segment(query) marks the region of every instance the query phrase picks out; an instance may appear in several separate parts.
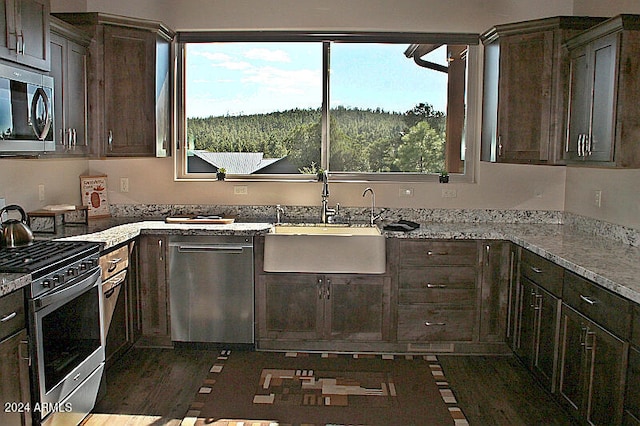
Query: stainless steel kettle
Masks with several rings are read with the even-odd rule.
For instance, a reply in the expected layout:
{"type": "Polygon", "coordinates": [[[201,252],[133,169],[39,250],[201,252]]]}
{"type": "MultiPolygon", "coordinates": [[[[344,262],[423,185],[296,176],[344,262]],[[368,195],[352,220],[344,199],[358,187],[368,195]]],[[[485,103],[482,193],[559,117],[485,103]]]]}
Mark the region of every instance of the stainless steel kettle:
{"type": "Polygon", "coordinates": [[[34,237],[32,232],[28,225],[28,217],[24,210],[19,205],[10,205],[0,209],[0,216],[1,218],[3,213],[15,210],[21,213],[21,219],[8,219],[1,223],[0,245],[10,248],[15,248],[25,246],[32,244],[34,237]]]}

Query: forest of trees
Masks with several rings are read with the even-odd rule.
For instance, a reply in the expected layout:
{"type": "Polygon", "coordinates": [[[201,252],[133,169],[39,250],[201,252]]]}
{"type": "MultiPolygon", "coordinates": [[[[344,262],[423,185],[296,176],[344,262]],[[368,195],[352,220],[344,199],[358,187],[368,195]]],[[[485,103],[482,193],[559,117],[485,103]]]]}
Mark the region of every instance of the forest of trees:
{"type": "MultiPolygon", "coordinates": [[[[434,110],[430,104],[422,103],[404,113],[386,112],[380,109],[355,109],[340,107],[330,110],[330,171],[363,172],[409,172],[436,173],[444,170],[444,154],[446,117],[444,113],[434,110]]],[[[187,124],[187,135],[190,148],[215,152],[263,152],[266,158],[278,158],[286,156],[302,173],[312,173],[320,163],[321,153],[321,109],[293,109],[285,111],[263,114],[198,118],[189,118],[187,124]]]]}

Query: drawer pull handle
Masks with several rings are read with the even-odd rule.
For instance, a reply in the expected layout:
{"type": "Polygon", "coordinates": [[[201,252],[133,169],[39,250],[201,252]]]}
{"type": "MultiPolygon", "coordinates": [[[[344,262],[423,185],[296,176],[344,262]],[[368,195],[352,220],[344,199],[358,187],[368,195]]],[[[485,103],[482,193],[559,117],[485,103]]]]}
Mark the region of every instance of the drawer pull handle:
{"type": "Polygon", "coordinates": [[[590,305],[595,305],[597,302],[598,301],[590,297],[582,295],[580,295],[580,299],[589,304],[590,305]]]}
{"type": "Polygon", "coordinates": [[[439,322],[431,322],[427,321],[423,324],[426,326],[445,326],[446,324],[447,323],[439,322]]]}
{"type": "Polygon", "coordinates": [[[114,258],[116,259],[109,260],[109,264],[110,264],[108,268],[108,272],[112,272],[113,271],[117,268],[117,264],[123,260],[122,258],[114,258]]]}
{"type": "Polygon", "coordinates": [[[534,266],[530,267],[533,272],[538,273],[542,273],[543,271],[543,270],[537,267],[532,267],[534,266]]]}
{"type": "Polygon", "coordinates": [[[435,252],[430,250],[426,252],[428,256],[439,255],[445,256],[448,255],[448,252],[445,251],[441,252],[435,252]]]}
{"type": "Polygon", "coordinates": [[[16,317],[17,313],[15,312],[12,313],[5,316],[0,319],[0,322],[6,322],[16,317]]]}
{"type": "Polygon", "coordinates": [[[445,288],[448,286],[441,284],[427,284],[426,287],[429,288],[438,288],[440,289],[445,288]]]}

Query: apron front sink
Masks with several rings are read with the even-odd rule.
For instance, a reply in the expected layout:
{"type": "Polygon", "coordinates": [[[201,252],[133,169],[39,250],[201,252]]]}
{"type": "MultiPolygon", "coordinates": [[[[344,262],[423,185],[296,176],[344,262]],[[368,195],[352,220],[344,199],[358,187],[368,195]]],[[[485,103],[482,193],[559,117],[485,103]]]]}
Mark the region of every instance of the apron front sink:
{"type": "Polygon", "coordinates": [[[264,260],[264,271],[269,272],[300,272],[323,273],[358,273],[381,274],[386,270],[385,238],[377,227],[359,227],[311,225],[281,225],[273,227],[265,237],[264,260]]]}

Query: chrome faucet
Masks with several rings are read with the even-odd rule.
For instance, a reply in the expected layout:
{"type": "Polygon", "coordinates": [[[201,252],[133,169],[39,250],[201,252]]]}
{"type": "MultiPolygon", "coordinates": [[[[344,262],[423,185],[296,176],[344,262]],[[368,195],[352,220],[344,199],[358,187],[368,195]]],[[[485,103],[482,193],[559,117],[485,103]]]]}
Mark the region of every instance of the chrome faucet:
{"type": "Polygon", "coordinates": [[[371,187],[367,187],[364,191],[362,195],[364,198],[368,192],[372,193],[371,194],[371,198],[372,204],[371,202],[370,221],[370,225],[374,227],[375,221],[375,220],[379,219],[382,215],[375,215],[375,195],[374,191],[371,187]]]}
{"type": "Polygon", "coordinates": [[[329,194],[328,179],[328,175],[325,170],[322,175],[323,188],[322,192],[322,196],[321,219],[322,223],[333,223],[335,217],[339,212],[340,205],[337,203],[335,208],[329,208],[328,203],[329,194]]]}
{"type": "Polygon", "coordinates": [[[281,224],[281,215],[285,214],[284,213],[284,208],[279,204],[277,204],[276,207],[276,224],[281,224]]]}

